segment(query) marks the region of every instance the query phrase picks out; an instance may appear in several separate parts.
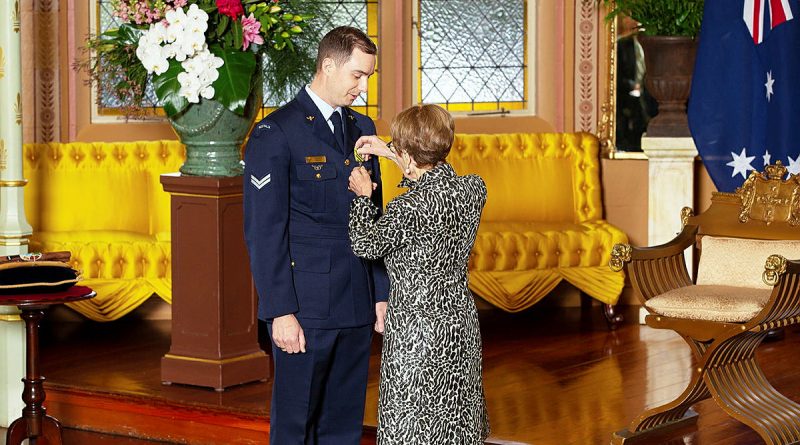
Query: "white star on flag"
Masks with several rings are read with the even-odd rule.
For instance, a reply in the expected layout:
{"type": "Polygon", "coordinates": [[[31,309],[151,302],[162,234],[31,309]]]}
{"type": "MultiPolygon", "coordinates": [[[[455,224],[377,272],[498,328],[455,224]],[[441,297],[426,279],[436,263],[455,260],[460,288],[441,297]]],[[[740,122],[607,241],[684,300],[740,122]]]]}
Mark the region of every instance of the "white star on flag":
{"type": "Polygon", "coordinates": [[[769,165],[771,158],[771,156],[768,150],[767,149],[765,155],[762,156],[763,161],[765,166],[769,165]]]}
{"type": "Polygon", "coordinates": [[[747,170],[754,170],[751,164],[755,157],[756,156],[752,156],[748,157],[746,154],[746,149],[744,146],[739,156],[733,152],[731,152],[733,160],[725,165],[732,167],[733,171],[731,177],[733,177],[740,173],[746,180],[747,170]]]}
{"type": "Polygon", "coordinates": [[[799,155],[795,158],[797,159],[792,159],[791,156],[787,156],[788,160],[789,160],[789,164],[787,168],[789,174],[800,174],[800,155],[799,155]]]}
{"type": "Polygon", "coordinates": [[[776,80],[772,78],[771,72],[770,70],[767,74],[767,80],[765,84],[766,90],[766,97],[769,103],[771,97],[774,93],[773,89],[773,85],[775,81],[776,80]]]}

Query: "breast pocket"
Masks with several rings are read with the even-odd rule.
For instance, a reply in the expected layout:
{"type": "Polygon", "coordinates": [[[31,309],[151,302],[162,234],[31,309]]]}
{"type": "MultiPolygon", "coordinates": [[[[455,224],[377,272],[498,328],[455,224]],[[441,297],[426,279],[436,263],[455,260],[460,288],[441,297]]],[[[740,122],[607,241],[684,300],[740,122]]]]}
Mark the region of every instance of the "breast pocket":
{"type": "Polygon", "coordinates": [[[296,164],[295,167],[298,180],[297,183],[297,190],[293,194],[296,202],[300,207],[315,213],[320,213],[332,210],[331,208],[335,200],[335,195],[333,190],[337,173],[336,167],[331,163],[320,163],[318,164],[296,164]]]}
{"type": "Polygon", "coordinates": [[[331,266],[330,249],[302,244],[290,244],[294,285],[299,307],[298,317],[304,318],[321,319],[328,318],[330,310],[330,270],[331,266]]]}

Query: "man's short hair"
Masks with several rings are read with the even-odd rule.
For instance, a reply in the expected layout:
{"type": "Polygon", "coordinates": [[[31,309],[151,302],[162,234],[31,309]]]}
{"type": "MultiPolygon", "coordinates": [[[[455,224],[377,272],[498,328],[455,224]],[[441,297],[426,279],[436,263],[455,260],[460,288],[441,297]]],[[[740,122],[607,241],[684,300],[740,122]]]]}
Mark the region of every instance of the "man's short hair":
{"type": "Polygon", "coordinates": [[[330,58],[339,66],[347,62],[356,48],[367,54],[377,55],[377,47],[367,35],[359,29],[347,26],[340,26],[327,33],[322,39],[319,44],[316,66],[317,73],[322,69],[322,63],[325,58],[330,58]]]}
{"type": "Polygon", "coordinates": [[[440,106],[429,104],[410,107],[398,114],[392,123],[390,130],[393,144],[398,151],[408,153],[420,167],[434,166],[445,160],[451,149],[454,138],[454,122],[451,115],[440,106]]]}

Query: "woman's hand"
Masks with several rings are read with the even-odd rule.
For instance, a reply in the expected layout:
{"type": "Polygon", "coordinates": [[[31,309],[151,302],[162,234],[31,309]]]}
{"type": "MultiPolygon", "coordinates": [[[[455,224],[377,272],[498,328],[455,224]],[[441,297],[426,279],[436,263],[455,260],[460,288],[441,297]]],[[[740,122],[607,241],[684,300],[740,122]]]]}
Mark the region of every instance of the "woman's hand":
{"type": "Polygon", "coordinates": [[[368,136],[362,136],[356,141],[355,150],[366,160],[368,160],[370,155],[374,155],[388,158],[389,159],[394,160],[396,156],[394,152],[390,150],[385,142],[376,136],[372,135],[368,136]]]}
{"type": "Polygon", "coordinates": [[[360,196],[370,197],[373,191],[377,188],[377,184],[372,182],[370,175],[364,167],[357,167],[352,170],[349,180],[349,190],[360,196]]]}

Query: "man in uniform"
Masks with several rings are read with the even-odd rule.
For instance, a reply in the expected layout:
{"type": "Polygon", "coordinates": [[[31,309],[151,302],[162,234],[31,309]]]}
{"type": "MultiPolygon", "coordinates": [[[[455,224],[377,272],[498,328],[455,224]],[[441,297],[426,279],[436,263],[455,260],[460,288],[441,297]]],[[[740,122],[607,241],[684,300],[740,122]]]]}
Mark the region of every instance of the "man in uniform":
{"type": "MultiPolygon", "coordinates": [[[[383,264],[360,259],[352,254],[348,234],[348,214],[354,194],[347,189],[351,170],[359,165],[354,156],[355,141],[362,135],[375,135],[375,125],[369,118],[348,108],[367,89],[368,77],[374,73],[377,47],[362,31],[349,27],[338,27],[320,41],[315,78],[293,100],[255,125],[245,152],[244,219],[251,269],[259,296],[259,318],[268,322],[275,368],[270,418],[270,444],[275,445],[358,445],[362,428],[372,328],[382,332],[389,284],[383,264]]],[[[374,183],[380,184],[378,157],[373,157],[363,164],[371,173],[374,183]]],[[[380,208],[381,194],[377,189],[374,198],[380,208]]]]}

